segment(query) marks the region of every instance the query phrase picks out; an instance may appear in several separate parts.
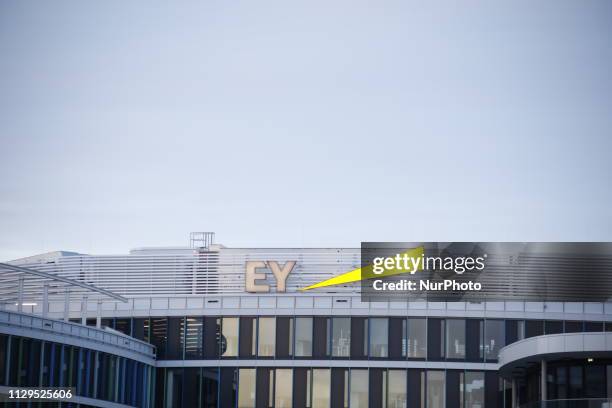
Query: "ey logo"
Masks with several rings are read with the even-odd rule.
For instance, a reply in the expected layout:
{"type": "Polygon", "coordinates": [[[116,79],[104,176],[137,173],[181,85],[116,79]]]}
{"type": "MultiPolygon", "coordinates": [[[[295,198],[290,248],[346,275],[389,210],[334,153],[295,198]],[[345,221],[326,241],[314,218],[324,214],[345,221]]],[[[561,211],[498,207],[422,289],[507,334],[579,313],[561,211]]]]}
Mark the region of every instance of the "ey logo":
{"type": "Polygon", "coordinates": [[[266,273],[256,271],[267,268],[272,272],[275,277],[277,283],[276,287],[278,292],[286,292],[286,279],[293,269],[297,261],[288,261],[281,267],[277,261],[246,261],[245,282],[245,291],[253,293],[263,293],[271,291],[269,285],[261,283],[257,283],[258,280],[266,279],[266,273]]]}

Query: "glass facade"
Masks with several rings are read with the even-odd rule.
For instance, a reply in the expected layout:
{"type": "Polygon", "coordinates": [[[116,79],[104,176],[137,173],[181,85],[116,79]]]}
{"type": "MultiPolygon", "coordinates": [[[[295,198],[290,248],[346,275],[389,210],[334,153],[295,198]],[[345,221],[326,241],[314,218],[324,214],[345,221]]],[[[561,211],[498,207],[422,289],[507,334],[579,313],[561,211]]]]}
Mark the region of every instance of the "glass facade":
{"type": "Polygon", "coordinates": [[[443,360],[496,362],[500,349],[506,345],[534,335],[581,330],[590,331],[612,327],[601,322],[483,319],[419,317],[327,317],[323,316],[217,317],[187,316],[186,317],[135,319],[114,319],[114,325],[118,322],[138,333],[138,338],[147,340],[156,346],[159,360],[194,360],[218,358],[306,359],[406,359],[439,361],[443,360]]]}
{"type": "Polygon", "coordinates": [[[134,360],[102,352],[79,347],[23,337],[0,335],[0,385],[14,387],[73,387],[77,396],[103,400],[121,404],[143,407],[154,407],[154,391],[152,386],[155,373],[154,367],[134,360]]]}
{"type": "MultiPolygon", "coordinates": [[[[158,346],[159,360],[190,360],[185,367],[158,368],[156,373],[150,366],[115,355],[62,344],[13,336],[0,336],[0,385],[23,386],[74,386],[78,395],[134,406],[177,407],[181,406],[216,407],[295,407],[312,408],[317,407],[468,408],[502,408],[508,394],[508,385],[497,377],[497,371],[416,368],[423,363],[409,360],[484,362],[495,362],[502,346],[520,339],[522,329],[526,335],[564,330],[567,322],[465,318],[332,316],[287,316],[239,317],[181,316],[168,318],[113,319],[158,346]],[[406,360],[403,366],[379,364],[381,360],[406,360]],[[310,359],[330,361],[310,366],[310,359]],[[315,356],[316,347],[329,353],[315,356]],[[437,350],[437,355],[427,355],[430,348],[437,350]],[[252,364],[243,360],[261,360],[252,364]],[[219,365],[214,360],[223,359],[219,365]]],[[[596,361],[588,365],[586,361],[550,362],[547,374],[548,399],[581,398],[608,398],[612,389],[612,362],[596,361]]],[[[539,399],[539,373],[536,368],[519,381],[519,402],[526,403],[539,399]]],[[[606,329],[604,324],[582,322],[569,325],[570,330],[580,327],[585,330],[606,329]]]]}

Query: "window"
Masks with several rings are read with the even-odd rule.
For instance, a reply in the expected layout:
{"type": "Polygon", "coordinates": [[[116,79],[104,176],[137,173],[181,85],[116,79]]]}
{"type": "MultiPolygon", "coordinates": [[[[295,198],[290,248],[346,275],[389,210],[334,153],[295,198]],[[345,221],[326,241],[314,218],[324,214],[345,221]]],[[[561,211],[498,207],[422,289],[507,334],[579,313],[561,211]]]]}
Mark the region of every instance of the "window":
{"type": "Polygon", "coordinates": [[[350,357],[351,322],[349,318],[332,318],[332,357],[350,357]]]}
{"type": "Polygon", "coordinates": [[[426,319],[420,318],[409,318],[407,321],[407,358],[424,358],[427,356],[426,339],[427,330],[426,323],[427,325],[426,319]]]}
{"type": "Polygon", "coordinates": [[[388,370],[388,389],[387,404],[388,408],[405,408],[407,403],[407,396],[406,392],[407,382],[406,370],[388,370]]]}
{"type": "Polygon", "coordinates": [[[525,338],[528,338],[543,335],[544,333],[544,322],[541,320],[527,320],[525,323],[525,338]]]}
{"type": "Polygon", "coordinates": [[[238,408],[251,408],[255,407],[255,392],[256,388],[255,375],[255,369],[248,368],[248,369],[240,368],[239,373],[238,381],[239,379],[238,390],[238,408]]]}
{"type": "Polygon", "coordinates": [[[238,318],[225,317],[220,320],[222,320],[220,350],[220,355],[226,357],[236,357],[238,354],[238,318]]]}
{"type": "Polygon", "coordinates": [[[484,372],[466,371],[465,374],[461,373],[460,387],[462,395],[460,408],[484,408],[484,372]]]}
{"type": "Polygon", "coordinates": [[[312,369],[312,408],[328,408],[330,404],[330,369],[312,369]]]}
{"type": "Polygon", "coordinates": [[[571,366],[569,369],[569,391],[570,393],[569,398],[583,398],[583,370],[582,366],[571,366]]]}
{"type": "Polygon", "coordinates": [[[545,334],[558,334],[563,333],[563,321],[556,320],[548,320],[550,321],[545,321],[545,331],[544,329],[545,334]]]}
{"type": "Polygon", "coordinates": [[[464,319],[447,319],[446,324],[446,357],[450,359],[465,359],[465,334],[466,324],[464,319]]]}
{"type": "Polygon", "coordinates": [[[275,408],[287,408],[292,407],[293,372],[293,369],[276,369],[275,375],[275,379],[276,383],[275,386],[276,393],[275,394],[275,408]]]}
{"type": "Polygon", "coordinates": [[[370,337],[369,335],[370,342],[370,357],[386,358],[388,355],[388,318],[370,318],[370,337]]]}
{"type": "Polygon", "coordinates": [[[165,403],[165,407],[170,408],[182,405],[182,392],[183,372],[183,368],[176,368],[172,369],[166,369],[166,380],[165,403]]]}
{"type": "Polygon", "coordinates": [[[150,340],[153,345],[157,347],[157,357],[161,359],[166,358],[165,349],[166,351],[167,333],[167,318],[152,318],[150,321],[150,340]]]}
{"type": "Polygon", "coordinates": [[[362,369],[350,369],[350,408],[368,408],[368,390],[369,386],[368,375],[368,370],[362,369]]]}
{"type": "Polygon", "coordinates": [[[313,326],[313,322],[312,318],[308,317],[296,317],[295,320],[295,357],[312,357],[312,342],[313,326]]]}
{"type": "Polygon", "coordinates": [[[607,368],[607,377],[606,375],[607,381],[607,394],[606,394],[608,398],[612,398],[612,365],[608,365],[607,368]]]}
{"type": "Polygon", "coordinates": [[[263,357],[269,357],[274,356],[275,350],[276,326],[276,319],[273,317],[260,317],[258,323],[258,356],[263,357]]]}
{"type": "Polygon", "coordinates": [[[485,325],[485,337],[484,346],[485,358],[488,360],[497,360],[498,358],[499,351],[505,344],[505,324],[503,320],[486,320],[485,325]]]}
{"type": "Polygon", "coordinates": [[[440,371],[428,370],[426,377],[426,400],[427,404],[426,408],[445,408],[445,371],[440,371]]]}
{"type": "Polygon", "coordinates": [[[203,356],[203,338],[204,334],[203,321],[202,317],[186,317],[185,322],[185,330],[181,332],[183,338],[181,339],[184,344],[185,350],[185,359],[201,359],[203,356]]]}

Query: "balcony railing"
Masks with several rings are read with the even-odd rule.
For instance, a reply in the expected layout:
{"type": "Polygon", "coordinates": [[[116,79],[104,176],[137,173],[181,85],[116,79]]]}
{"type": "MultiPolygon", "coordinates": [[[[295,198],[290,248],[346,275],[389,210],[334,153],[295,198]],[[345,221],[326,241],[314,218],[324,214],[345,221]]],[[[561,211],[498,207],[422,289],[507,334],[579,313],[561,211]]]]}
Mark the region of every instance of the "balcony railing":
{"type": "Polygon", "coordinates": [[[135,353],[140,354],[150,359],[155,358],[156,351],[154,346],[150,344],[119,333],[115,333],[100,329],[54,319],[44,318],[38,316],[22,313],[4,311],[0,311],[0,324],[30,329],[57,334],[64,336],[87,340],[103,344],[122,348],[135,353]]]}

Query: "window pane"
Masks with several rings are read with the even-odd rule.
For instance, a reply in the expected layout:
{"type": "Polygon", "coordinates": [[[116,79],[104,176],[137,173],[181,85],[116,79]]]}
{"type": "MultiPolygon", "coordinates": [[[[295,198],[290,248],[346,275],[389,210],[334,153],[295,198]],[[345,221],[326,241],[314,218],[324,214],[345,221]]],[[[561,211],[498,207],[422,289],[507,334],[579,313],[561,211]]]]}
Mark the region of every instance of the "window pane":
{"type": "Polygon", "coordinates": [[[407,403],[407,398],[406,391],[407,383],[406,370],[388,370],[388,397],[387,399],[389,408],[405,408],[407,403]]]}
{"type": "Polygon", "coordinates": [[[388,318],[371,318],[370,321],[370,357],[388,357],[388,318]]]}
{"type": "Polygon", "coordinates": [[[484,407],[484,372],[477,372],[467,371],[464,376],[465,380],[465,384],[463,384],[464,396],[464,408],[480,408],[484,407]]]}
{"type": "Polygon", "coordinates": [[[182,405],[182,394],[183,368],[177,368],[173,369],[166,369],[166,376],[165,407],[170,408],[182,405]]]}
{"type": "Polygon", "coordinates": [[[293,372],[293,369],[276,369],[275,402],[275,408],[287,408],[292,407],[293,372]]]}
{"type": "Polygon", "coordinates": [[[233,318],[223,317],[222,320],[222,325],[221,346],[220,355],[227,357],[234,357],[238,355],[238,318],[233,318]]]}
{"type": "Polygon", "coordinates": [[[312,408],[329,408],[330,386],[330,369],[313,369],[312,372],[313,377],[312,382],[312,408]]]}
{"type": "Polygon", "coordinates": [[[368,370],[352,369],[350,372],[350,408],[368,408],[368,370]]]}
{"type": "Polygon", "coordinates": [[[185,324],[184,338],[185,354],[185,359],[201,359],[203,356],[203,337],[204,333],[203,328],[203,319],[200,317],[186,317],[185,324]]]}
{"type": "Polygon", "coordinates": [[[332,357],[348,357],[350,354],[350,318],[332,318],[332,357]]]}
{"type": "Polygon", "coordinates": [[[505,344],[505,324],[503,320],[486,320],[485,333],[485,341],[484,345],[485,353],[485,358],[488,360],[497,360],[498,358],[499,351],[505,344]]]}
{"type": "Polygon", "coordinates": [[[447,319],[446,324],[446,357],[452,359],[461,359],[465,358],[465,320],[461,319],[447,319]]]}
{"type": "Polygon", "coordinates": [[[408,358],[426,358],[426,336],[427,330],[426,323],[426,319],[418,318],[409,318],[407,321],[407,330],[408,334],[407,347],[407,354],[408,358]]]}
{"type": "Polygon", "coordinates": [[[295,357],[312,357],[312,344],[313,322],[312,318],[295,318],[295,357]]]}
{"type": "Polygon", "coordinates": [[[427,395],[426,399],[427,403],[427,408],[444,408],[445,404],[445,371],[431,371],[427,371],[427,395]]]}
{"type": "Polygon", "coordinates": [[[612,398],[612,365],[608,365],[607,368],[607,396],[608,398],[612,398]]]}
{"type": "Polygon", "coordinates": [[[238,408],[253,408],[255,405],[255,391],[256,387],[255,376],[255,369],[239,369],[238,400],[238,408]]]}
{"type": "Polygon", "coordinates": [[[259,318],[258,333],[258,356],[274,356],[275,350],[276,326],[276,321],[274,317],[267,317],[265,318],[259,318]]]}

